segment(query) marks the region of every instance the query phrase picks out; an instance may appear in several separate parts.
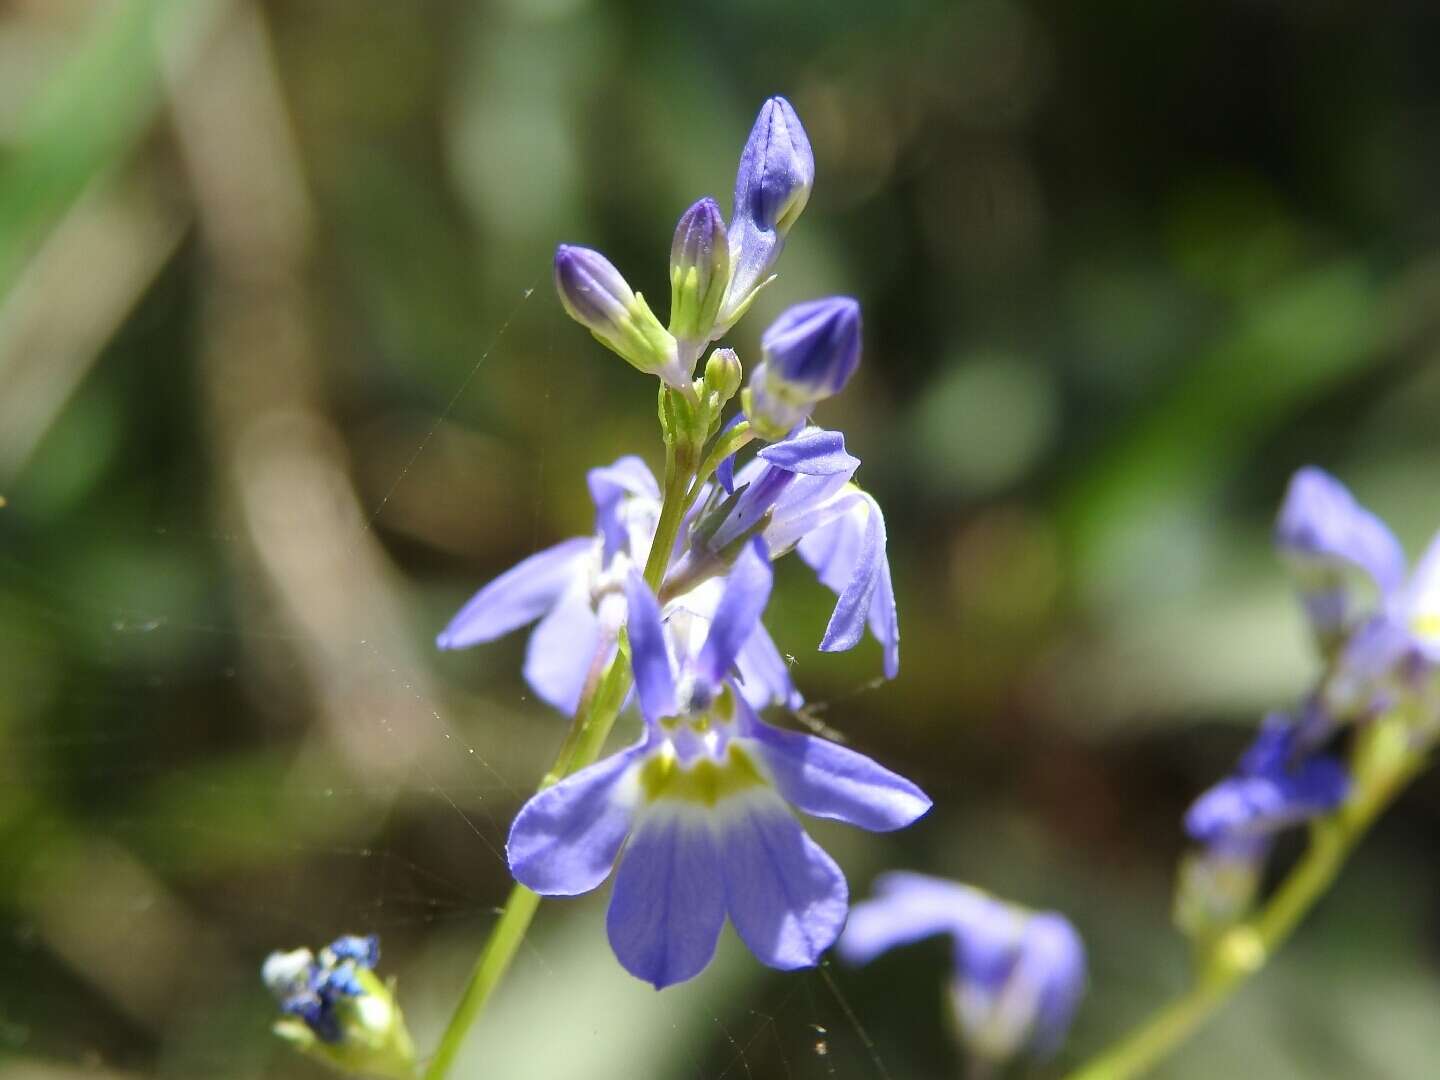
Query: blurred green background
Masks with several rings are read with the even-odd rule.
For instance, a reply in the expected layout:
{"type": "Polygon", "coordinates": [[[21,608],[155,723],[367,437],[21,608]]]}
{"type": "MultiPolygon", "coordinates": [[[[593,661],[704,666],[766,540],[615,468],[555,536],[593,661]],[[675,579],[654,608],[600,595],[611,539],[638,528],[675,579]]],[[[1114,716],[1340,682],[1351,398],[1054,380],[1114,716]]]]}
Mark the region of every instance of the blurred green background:
{"type": "MultiPolygon", "coordinates": [[[[589,0],[276,0],[14,0],[0,7],[0,656],[0,1079],[320,1076],[274,1040],[257,965],[268,950],[378,931],[419,1045],[431,1048],[508,885],[501,854],[507,823],[559,744],[564,723],[530,698],[518,675],[524,637],[441,657],[431,639],[471,590],[527,553],[590,526],[582,470],[630,451],[658,462],[653,387],[564,318],[549,286],[549,256],[561,239],[602,248],[662,310],[673,220],[700,194],[728,204],[737,154],[764,96],[790,96],[813,137],[818,183],[770,287],[733,342],[753,359],[760,330],[789,302],[844,291],[865,304],[867,349],[859,377],[818,418],[843,429],[887,515],[904,635],[901,679],[883,685],[873,643],[841,657],[814,652],[832,600],[799,564],[785,563],[769,622],[822,722],[929,790],[937,809],[915,828],[887,838],[816,825],[861,896],[876,871],[897,866],[954,876],[1074,918],[1092,953],[1091,990],[1061,1064],[1079,1061],[1184,983],[1188,958],[1167,920],[1183,807],[1229,765],[1264,711],[1294,701],[1316,669],[1267,530],[1289,472],[1310,461],[1336,471],[1417,550],[1439,522],[1440,81],[1434,5],[1252,0],[1069,3],[1004,0],[607,5],[589,0]]],[[[603,894],[549,905],[456,1075],[507,1078],[954,1077],[960,1064],[944,1023],[945,947],[935,941],[864,968],[779,975],[759,967],[729,933],[705,977],[658,995],[621,972],[603,941],[603,894]]],[[[1162,1077],[1431,1077],[1440,1061],[1440,782],[1427,777],[1399,805],[1285,953],[1162,1077]]]]}

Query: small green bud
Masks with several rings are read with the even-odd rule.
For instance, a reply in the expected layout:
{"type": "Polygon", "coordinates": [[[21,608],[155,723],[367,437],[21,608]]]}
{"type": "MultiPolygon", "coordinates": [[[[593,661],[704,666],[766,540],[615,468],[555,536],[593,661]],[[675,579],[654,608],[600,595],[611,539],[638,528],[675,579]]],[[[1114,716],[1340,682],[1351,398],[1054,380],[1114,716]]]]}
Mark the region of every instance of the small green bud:
{"type": "Polygon", "coordinates": [[[718,404],[722,405],[731,399],[739,389],[743,378],[743,369],[739,357],[732,348],[720,348],[712,351],[707,361],[704,374],[704,383],[718,404]]]}

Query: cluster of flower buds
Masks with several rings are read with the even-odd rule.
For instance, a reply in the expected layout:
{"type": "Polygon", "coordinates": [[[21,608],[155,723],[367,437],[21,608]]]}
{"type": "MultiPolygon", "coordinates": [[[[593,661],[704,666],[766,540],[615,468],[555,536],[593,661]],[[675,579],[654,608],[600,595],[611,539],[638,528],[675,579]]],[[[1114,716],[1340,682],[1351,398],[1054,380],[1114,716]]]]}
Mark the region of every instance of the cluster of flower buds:
{"type": "Polygon", "coordinates": [[[349,935],[338,938],[316,954],[305,948],[271,954],[262,965],[262,979],[277,1001],[284,1016],[273,1026],[276,1034],[306,1054],[342,1072],[405,1080],[415,1077],[415,1049],[395,998],[393,981],[382,983],[373,971],[379,960],[379,938],[349,935]]]}
{"type": "Polygon", "coordinates": [[[1196,939],[1210,938],[1249,915],[1257,898],[1265,864],[1279,832],[1338,810],[1365,779],[1366,751],[1380,734],[1395,734],[1410,751],[1424,750],[1440,730],[1440,536],[1410,575],[1402,546],[1382,521],[1358,503],[1339,481],[1317,468],[1307,466],[1293,476],[1276,523],[1276,547],[1292,572],[1315,643],[1326,664],[1321,679],[1293,716],[1271,715],[1234,773],[1200,796],[1186,816],[1186,832],[1202,846],[1182,862],[1176,901],[1176,922],[1196,939]],[[1332,748],[1348,738],[1353,748],[1347,763],[1332,748]]]}
{"type": "Polygon", "coordinates": [[[1042,1061],[1060,1048],[1086,988],[1085,947],[1070,922],[1058,913],[1029,911],[966,885],[908,872],[883,874],[875,883],[876,898],[856,904],[838,946],[841,956],[853,963],[866,963],[891,948],[941,934],[950,936],[955,953],[951,1001],[958,1031],[971,1055],[996,1066],[1023,1055],[1042,1061]]]}
{"type": "MultiPolygon", "coordinates": [[[[555,255],[555,283],[565,310],[604,344],[641,371],[655,375],[691,403],[671,422],[699,442],[712,435],[720,410],[741,387],[741,361],[732,349],[717,349],[707,361],[701,381],[691,382],[696,362],[707,346],[730,330],[770,281],[787,235],[808,202],[814,179],[814,159],[808,139],[792,105],[777,96],[764,104],[742,153],[728,226],[714,198],[702,198],[683,213],[675,230],[670,259],[671,312],[666,328],[613,264],[597,250],[562,244],[555,255]]],[[[784,313],[762,337],[763,360],[753,368],[744,397],[744,412],[761,438],[778,441],[806,421],[816,404],[841,390],[858,364],[860,349],[860,306],[850,298],[838,297],[797,305],[784,313]]]]}

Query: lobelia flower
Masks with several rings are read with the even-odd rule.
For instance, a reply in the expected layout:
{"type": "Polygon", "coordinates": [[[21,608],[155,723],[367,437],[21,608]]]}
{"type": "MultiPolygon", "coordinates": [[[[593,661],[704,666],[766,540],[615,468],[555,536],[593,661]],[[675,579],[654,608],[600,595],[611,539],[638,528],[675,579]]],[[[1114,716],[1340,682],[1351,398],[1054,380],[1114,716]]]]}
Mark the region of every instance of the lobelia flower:
{"type": "Polygon", "coordinates": [[[1235,773],[1211,787],[1194,802],[1185,817],[1185,829],[1192,839],[1202,843],[1262,838],[1332,810],[1343,802],[1348,790],[1348,776],[1342,761],[1325,753],[1305,754],[1301,741],[1306,725],[1281,713],[1268,715],[1257,737],[1241,757],[1235,773]]]}
{"type": "Polygon", "coordinates": [[[779,439],[806,420],[817,403],[841,391],[860,363],[861,323],[859,303],[850,297],[831,297],[791,306],[762,335],[762,361],[752,370],[742,401],[744,412],[760,436],[769,440],[779,439]]]}
{"type": "Polygon", "coordinates": [[[1410,701],[1421,709],[1420,722],[1433,725],[1440,710],[1434,676],[1440,667],[1440,534],[1436,537],[1408,577],[1404,550],[1382,521],[1360,505],[1340,482],[1316,467],[1300,469],[1292,479],[1277,522],[1276,542],[1294,572],[1310,622],[1323,649],[1334,659],[1321,694],[1326,710],[1335,720],[1362,719],[1410,701]]]}
{"type": "Polygon", "coordinates": [[[1185,816],[1185,832],[1204,847],[1182,861],[1175,903],[1175,920],[1187,933],[1203,936],[1222,929],[1246,914],[1257,893],[1264,867],[1279,832],[1338,808],[1349,794],[1349,775],[1343,763],[1333,755],[1311,752],[1307,746],[1322,720],[1314,711],[1295,719],[1279,713],[1268,716],[1256,738],[1242,756],[1235,773],[1214,785],[1194,802],[1185,816]]]}
{"type": "MultiPolygon", "coordinates": [[[[532,555],[482,588],[460,610],[436,640],[440,649],[457,649],[488,642],[538,620],[527,647],[523,671],[526,681],[540,698],[565,713],[573,715],[588,680],[602,671],[614,656],[616,639],[626,617],[624,580],[631,569],[646,563],[658,520],[661,494],[650,470],[637,456],[624,456],[611,465],[590,470],[586,479],[596,510],[596,534],[572,538],[532,555]]],[[[759,625],[743,645],[737,660],[747,698],[756,709],[774,702],[796,708],[802,701],[775,646],[764,627],[759,625]]],[[[692,590],[672,602],[695,615],[708,618],[718,600],[718,588],[692,590]]]]}
{"type": "Polygon", "coordinates": [[[893,947],[948,933],[954,945],[954,977],[951,1000],[961,1037],[972,1053],[998,1065],[1023,1053],[1040,1060],[1053,1054],[1062,1044],[1085,988],[1086,968],[1084,945],[1068,919],[1055,912],[1034,912],[1000,900],[970,886],[909,872],[889,872],[876,880],[875,898],[856,904],[837,948],[843,959],[863,965],[893,947]]]}
{"type": "Polygon", "coordinates": [[[599,252],[580,246],[561,244],[557,248],[554,260],[554,277],[557,293],[567,314],[591,331],[594,337],[639,370],[658,376],[671,386],[681,388],[689,386],[694,358],[692,354],[688,367],[679,355],[676,340],[659,322],[642,296],[634,292],[617,269],[599,252]]]}
{"type": "Polygon", "coordinates": [[[767,100],[760,111],[742,152],[736,179],[733,210],[727,236],[731,265],[727,292],[718,317],[717,334],[729,328],[741,317],[760,289],[764,287],[784,245],[785,237],[807,204],[814,183],[815,165],[809,140],[794,109],[785,98],[777,96],[767,100]]]}
{"type": "Polygon", "coordinates": [[[883,649],[885,677],[895,678],[899,667],[898,617],[887,555],[884,517],[876,501],[851,481],[860,461],[846,452],[841,433],[808,426],[787,439],[765,446],[736,476],[729,462],[691,530],[689,544],[662,587],[662,596],[685,582],[723,571],[732,552],[754,535],[760,535],[774,559],[794,549],[815,570],[821,582],[837,594],[838,601],[820,644],[821,651],[845,651],[858,643],[867,625],[883,649]]]}
{"type": "Polygon", "coordinates": [[[528,801],[514,821],[506,849],[515,879],[543,896],[572,896],[594,889],[616,870],[606,927],[612,948],[626,970],[660,988],[691,978],[708,965],[727,914],[742,940],[763,963],[782,970],[813,966],[845,922],[848,894],[844,876],[833,860],[806,834],[791,809],[880,832],[907,826],[929,809],[930,801],[915,785],[853,751],[812,736],[775,729],[757,719],[730,675],[740,646],[754,634],[773,582],[768,556],[757,541],[737,558],[701,644],[689,633],[668,633],[657,602],[637,572],[626,583],[636,688],[645,722],[644,734],[634,745],[567,778],[528,801]]]}
{"type": "Polygon", "coordinates": [[[377,937],[342,936],[315,955],[307,949],[271,953],[262,966],[262,978],[286,1017],[275,1024],[275,1033],[305,1053],[341,1071],[396,1078],[414,1077],[414,1046],[394,996],[394,983],[382,984],[374,972],[380,956],[377,937]]]}

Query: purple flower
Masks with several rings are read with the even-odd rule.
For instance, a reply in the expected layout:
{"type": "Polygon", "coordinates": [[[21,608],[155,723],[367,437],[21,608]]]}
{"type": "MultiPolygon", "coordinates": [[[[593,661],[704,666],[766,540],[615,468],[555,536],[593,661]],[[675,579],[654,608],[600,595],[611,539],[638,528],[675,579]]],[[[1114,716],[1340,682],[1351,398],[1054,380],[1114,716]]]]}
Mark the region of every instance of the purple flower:
{"type": "Polygon", "coordinates": [[[728,485],[740,493],[722,502],[722,489],[712,493],[713,511],[722,519],[712,526],[704,524],[695,532],[696,540],[671,572],[678,578],[703,575],[706,567],[723,573],[725,553],[754,535],[760,535],[775,559],[795,548],[821,581],[838,595],[837,604],[820,645],[821,652],[845,651],[857,645],[867,625],[883,649],[886,678],[895,678],[899,668],[899,626],[888,556],[884,518],[877,502],[850,480],[861,462],[845,451],[843,435],[809,426],[785,440],[763,447],[728,485]]]}
{"type": "Polygon", "coordinates": [[[709,340],[729,281],[730,255],[724,222],[719,207],[712,198],[704,198],[693,205],[680,217],[673,240],[670,259],[671,301],[670,332],[683,343],[702,343],[709,340]]]}
{"type": "Polygon", "coordinates": [[[316,957],[307,949],[272,953],[262,966],[262,979],[277,999],[282,1013],[300,1019],[322,1043],[339,1044],[345,1034],[342,1019],[346,999],[359,999],[368,992],[357,972],[372,970],[379,961],[378,937],[345,936],[336,940],[316,957]]]}
{"type": "Polygon", "coordinates": [[[853,375],[860,358],[861,324],[859,303],[849,297],[832,297],[791,306],[768,328],[762,338],[763,361],[752,370],[744,399],[746,415],[764,438],[777,439],[805,421],[816,403],[839,392],[853,375]]]}
{"type": "Polygon", "coordinates": [[[999,1063],[1023,1052],[1040,1059],[1052,1055],[1062,1044],[1085,988],[1086,964],[1083,944],[1070,922],[1059,913],[1027,911],[969,886],[904,871],[882,875],[875,883],[876,898],[856,904],[838,947],[844,959],[863,964],[891,948],[945,933],[953,939],[955,973],[951,999],[962,1036],[975,1055],[999,1063]]]}
{"type": "Polygon", "coordinates": [[[343,1073],[399,1079],[415,1076],[415,1049],[393,992],[394,982],[382,983],[374,970],[380,958],[377,937],[344,936],[314,954],[306,948],[269,954],[262,967],[262,979],[277,1001],[282,1017],[273,1027],[274,1032],[302,1052],[343,1073]]]}
{"type": "MultiPolygon", "coordinates": [[[[596,534],[565,540],[526,559],[481,589],[464,605],[436,640],[440,649],[457,649],[488,642],[538,620],[528,643],[523,671],[526,681],[540,698],[561,711],[573,715],[587,682],[613,658],[618,632],[626,620],[625,579],[631,569],[646,562],[658,520],[660,495],[654,476],[639,457],[625,456],[609,466],[589,470],[587,480],[596,511],[596,534]]],[[[738,661],[747,698],[757,709],[772,702],[798,707],[801,701],[775,646],[763,626],[757,626],[751,639],[744,643],[738,661]]],[[[679,595],[671,604],[702,618],[713,612],[719,589],[712,587],[679,595]]]]}
{"type": "Polygon", "coordinates": [[[594,337],[639,370],[659,376],[672,386],[683,387],[689,384],[690,374],[679,357],[675,339],[659,322],[642,296],[632,291],[625,279],[609,260],[599,252],[585,247],[561,244],[557,248],[554,259],[554,279],[557,293],[567,314],[591,331],[594,337]]]}
{"type": "Polygon", "coordinates": [[[758,290],[768,282],[768,276],[783,249],[784,238],[805,207],[814,183],[815,163],[808,138],[792,105],[778,95],[764,102],[743,150],[736,179],[733,212],[728,234],[731,265],[729,287],[720,313],[719,328],[724,331],[743,314],[758,290]]]}
{"type": "Polygon", "coordinates": [[[1349,786],[1348,774],[1340,760],[1327,754],[1307,754],[1303,745],[1305,724],[1281,714],[1271,714],[1240,761],[1235,773],[1213,786],[1196,800],[1185,816],[1185,829],[1192,839],[1208,845],[1267,838],[1282,829],[1333,810],[1345,800],[1349,786]]]}
{"type": "Polygon", "coordinates": [[[1322,696],[1327,711],[1339,721],[1383,712],[1432,681],[1440,662],[1440,535],[1434,541],[1408,577],[1403,547],[1379,518],[1358,504],[1343,484],[1316,467],[1306,467],[1294,474],[1275,528],[1277,545],[1293,569],[1310,622],[1323,647],[1335,657],[1322,696]]]}
{"type": "Polygon", "coordinates": [[[1292,478],[1276,522],[1276,545],[1294,568],[1308,616],[1321,640],[1329,643],[1354,626],[1376,605],[1376,601],[1399,588],[1405,575],[1405,552],[1383,521],[1361,506],[1338,480],[1313,465],[1298,470],[1292,478]]]}
{"type": "Polygon", "coordinates": [[[768,556],[753,544],[736,560],[703,638],[671,631],[638,572],[626,582],[635,682],[646,730],[638,743],[569,777],[528,801],[513,824],[506,850],[515,879],[542,895],[571,896],[593,890],[616,871],[606,928],[616,956],[628,971],[660,988],[691,978],[708,964],[727,915],[748,947],[763,963],[783,970],[812,966],[840,932],[849,896],[840,867],[803,831],[791,808],[880,832],[907,826],[927,810],[931,801],[911,783],[855,752],[811,736],[772,728],[759,720],[731,678],[740,647],[754,635],[773,582],[768,556]]]}

